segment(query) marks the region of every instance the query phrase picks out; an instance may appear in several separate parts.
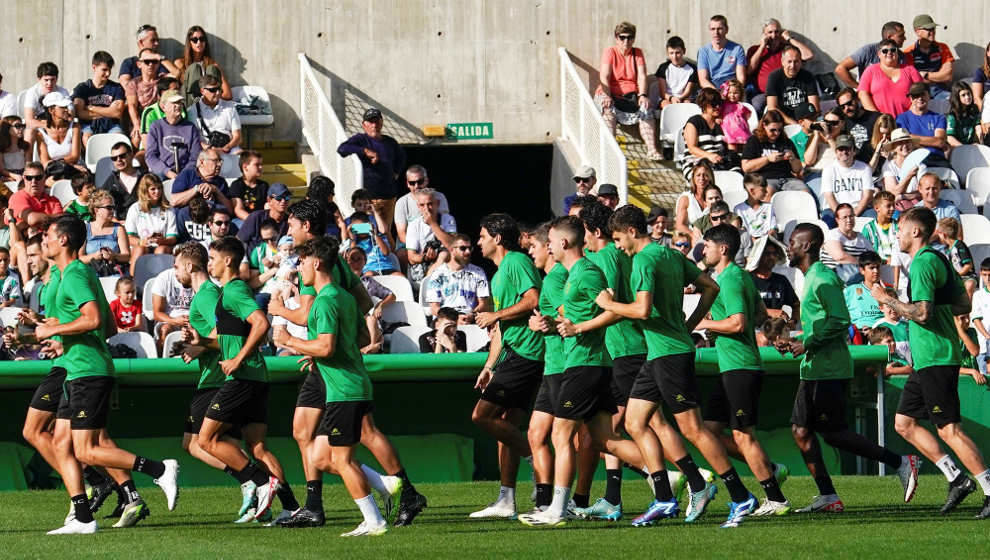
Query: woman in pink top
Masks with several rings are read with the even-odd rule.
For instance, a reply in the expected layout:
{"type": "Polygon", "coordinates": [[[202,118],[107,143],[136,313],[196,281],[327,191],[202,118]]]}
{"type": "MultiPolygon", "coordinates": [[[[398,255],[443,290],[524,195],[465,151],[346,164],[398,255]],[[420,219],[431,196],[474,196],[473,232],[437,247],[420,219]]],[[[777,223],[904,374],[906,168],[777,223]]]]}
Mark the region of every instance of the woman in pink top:
{"type": "Polygon", "coordinates": [[[908,90],[913,83],[924,81],[914,66],[899,63],[899,50],[896,43],[889,39],[885,39],[878,46],[879,63],[867,67],[860,78],[859,91],[859,98],[864,109],[882,112],[896,117],[910,108],[910,100],[908,96],[908,90]]]}
{"type": "Polygon", "coordinates": [[[632,24],[625,21],[616,26],[614,33],[616,44],[604,50],[600,65],[599,85],[596,90],[595,98],[602,108],[603,116],[613,135],[617,124],[616,110],[633,116],[638,115],[640,133],[647,148],[647,158],[659,161],[662,157],[656,147],[656,125],[652,116],[645,116],[651,107],[647,92],[647,74],[645,66],[645,58],[641,49],[633,48],[637,28],[632,24]]]}

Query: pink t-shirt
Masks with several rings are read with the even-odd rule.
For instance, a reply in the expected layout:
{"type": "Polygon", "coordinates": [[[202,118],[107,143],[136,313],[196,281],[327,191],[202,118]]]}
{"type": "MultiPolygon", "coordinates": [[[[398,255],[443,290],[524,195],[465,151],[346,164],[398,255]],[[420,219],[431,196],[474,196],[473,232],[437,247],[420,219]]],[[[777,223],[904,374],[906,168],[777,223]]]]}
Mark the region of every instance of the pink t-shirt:
{"type": "Polygon", "coordinates": [[[639,66],[645,66],[645,58],[641,49],[633,48],[629,54],[623,55],[619,47],[613,46],[604,50],[602,58],[602,64],[608,64],[612,70],[609,82],[611,96],[620,97],[630,93],[637,92],[637,70],[639,66]]]}
{"type": "Polygon", "coordinates": [[[900,76],[896,82],[892,81],[883,71],[879,64],[873,64],[866,68],[860,78],[859,91],[864,91],[870,94],[877,109],[894,117],[910,109],[910,101],[908,94],[910,86],[914,83],[924,81],[914,66],[904,64],[900,66],[900,76]]]}
{"type": "Polygon", "coordinates": [[[723,130],[725,142],[732,144],[744,144],[751,135],[748,122],[750,111],[744,104],[725,101],[721,108],[722,121],[721,125],[723,130]]]}

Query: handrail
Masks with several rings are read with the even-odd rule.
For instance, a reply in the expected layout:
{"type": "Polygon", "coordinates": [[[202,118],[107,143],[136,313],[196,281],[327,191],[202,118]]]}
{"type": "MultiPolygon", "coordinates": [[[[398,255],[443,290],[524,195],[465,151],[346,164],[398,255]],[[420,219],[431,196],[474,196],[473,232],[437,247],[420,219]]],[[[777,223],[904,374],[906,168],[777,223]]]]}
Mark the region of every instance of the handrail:
{"type": "Polygon", "coordinates": [[[576,149],[581,159],[582,164],[590,164],[595,168],[598,184],[609,183],[615,184],[619,193],[620,204],[626,204],[628,191],[627,180],[627,160],[601,114],[601,110],[591,97],[585,82],[581,80],[566,48],[560,46],[558,50],[561,70],[561,125],[562,137],[568,140],[576,149]]]}
{"type": "Polygon", "coordinates": [[[305,53],[298,53],[300,71],[300,113],[303,137],[317,159],[322,173],[334,180],[336,187],[337,200],[342,212],[346,215],[352,211],[349,204],[351,193],[363,187],[363,176],[361,164],[357,157],[341,157],[336,151],[338,146],[349,137],[314,72],[305,53]]]}

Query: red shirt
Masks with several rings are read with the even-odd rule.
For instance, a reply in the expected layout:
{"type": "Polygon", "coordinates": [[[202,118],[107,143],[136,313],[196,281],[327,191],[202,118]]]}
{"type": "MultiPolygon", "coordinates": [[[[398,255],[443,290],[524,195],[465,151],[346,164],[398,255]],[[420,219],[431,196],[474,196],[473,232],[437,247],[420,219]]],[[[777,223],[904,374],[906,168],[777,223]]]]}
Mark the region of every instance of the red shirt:
{"type": "Polygon", "coordinates": [[[608,64],[612,70],[609,82],[611,96],[620,97],[637,91],[638,67],[645,66],[645,60],[642,49],[632,48],[629,54],[623,55],[619,47],[613,46],[604,50],[602,57],[602,64],[608,64]]]}
{"type": "Polygon", "coordinates": [[[64,212],[62,205],[56,198],[44,193],[39,197],[34,197],[26,189],[20,190],[13,194],[9,200],[9,207],[12,211],[16,219],[20,220],[25,210],[29,210],[33,212],[40,212],[51,215],[58,215],[64,212]]]}
{"type": "MultiPolygon", "coordinates": [[[[781,61],[783,48],[788,45],[785,41],[777,51],[765,50],[760,54],[760,64],[756,81],[756,85],[761,93],[765,92],[768,78],[773,71],[782,67],[781,61]]],[[[750,47],[747,51],[747,65],[749,60],[756,51],[763,48],[762,44],[757,44],[750,47]]],[[[752,76],[749,81],[752,83],[752,76]]]]}
{"type": "Polygon", "coordinates": [[[141,311],[141,307],[136,300],[131,306],[126,306],[118,299],[113,300],[109,305],[113,314],[116,325],[120,329],[130,328],[134,326],[141,311]]]}

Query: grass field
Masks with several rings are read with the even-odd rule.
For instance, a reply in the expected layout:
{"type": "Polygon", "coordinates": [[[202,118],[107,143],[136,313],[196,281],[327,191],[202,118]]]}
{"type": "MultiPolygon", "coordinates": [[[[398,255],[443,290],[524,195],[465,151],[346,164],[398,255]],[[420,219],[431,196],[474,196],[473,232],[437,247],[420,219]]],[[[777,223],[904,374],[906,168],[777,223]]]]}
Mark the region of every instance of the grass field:
{"type": "MultiPolygon", "coordinates": [[[[105,521],[96,536],[48,537],[43,533],[60,525],[69,505],[63,491],[0,492],[0,558],[82,558],[86,557],[135,558],[369,558],[489,558],[640,557],[719,558],[754,556],[772,558],[850,557],[865,558],[986,558],[990,537],[990,522],[971,519],[982,502],[978,491],[952,514],[944,518],[936,512],[945,497],[946,483],[941,476],[924,476],[912,504],[902,504],[901,488],[895,477],[837,477],[834,482],[848,509],[842,514],[794,515],[770,519],[753,519],[730,531],[717,528],[727,514],[727,496],[722,487],[715,503],[698,523],[687,526],[681,517],[651,528],[631,528],[628,522],[646,506],[650,496],[644,482],[627,478],[624,491],[626,518],[617,524],[575,521],[560,529],[531,529],[515,521],[468,520],[467,514],[492,500],[498,486],[495,482],[420,485],[419,490],[428,496],[430,505],[411,527],[395,529],[380,538],[342,539],[338,535],[355,527],[360,520],[355,506],[339,483],[325,487],[326,528],[291,530],[231,524],[240,499],[238,488],[196,488],[183,491],[176,511],[167,512],[161,492],[154,488],[143,490],[153,514],[133,529],[114,529],[105,521]]],[[[793,477],[782,489],[796,506],[806,505],[814,493],[813,481],[806,477],[793,477]]],[[[518,506],[529,508],[530,484],[520,484],[518,506]]],[[[604,489],[596,483],[593,498],[604,489]]],[[[751,478],[749,488],[760,489],[751,478]]]]}

